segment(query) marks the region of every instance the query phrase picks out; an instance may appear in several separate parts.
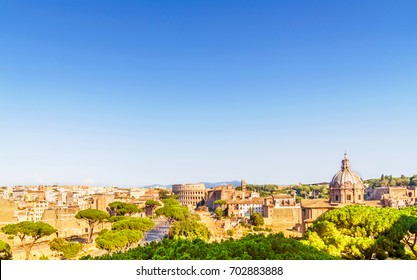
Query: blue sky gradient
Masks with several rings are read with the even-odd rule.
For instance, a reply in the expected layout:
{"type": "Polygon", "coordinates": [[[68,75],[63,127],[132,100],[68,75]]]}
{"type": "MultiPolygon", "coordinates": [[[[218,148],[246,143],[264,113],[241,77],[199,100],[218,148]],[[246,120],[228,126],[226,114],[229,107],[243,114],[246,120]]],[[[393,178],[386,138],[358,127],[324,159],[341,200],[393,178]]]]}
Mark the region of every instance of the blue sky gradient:
{"type": "Polygon", "coordinates": [[[35,184],[90,184],[100,186],[116,185],[129,187],[158,183],[163,184],[246,179],[248,183],[288,183],[328,181],[338,169],[346,148],[353,167],[364,178],[380,177],[381,173],[397,176],[417,174],[417,125],[417,1],[75,1],[0,1],[0,185],[35,184]]]}

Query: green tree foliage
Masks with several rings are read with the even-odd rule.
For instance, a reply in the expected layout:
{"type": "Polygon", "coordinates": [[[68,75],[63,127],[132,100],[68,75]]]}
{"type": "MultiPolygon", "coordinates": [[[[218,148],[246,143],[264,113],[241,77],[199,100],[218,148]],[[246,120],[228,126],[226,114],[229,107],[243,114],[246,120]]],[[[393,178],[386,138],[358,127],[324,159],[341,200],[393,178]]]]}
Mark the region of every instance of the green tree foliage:
{"type": "Polygon", "coordinates": [[[131,218],[124,219],[116,222],[112,224],[112,230],[122,230],[126,229],[135,230],[146,231],[151,230],[154,226],[154,222],[151,220],[147,218],[135,218],[131,217],[131,218]]]}
{"type": "Polygon", "coordinates": [[[164,205],[165,206],[181,206],[180,202],[176,199],[172,198],[166,198],[168,199],[163,199],[162,202],[164,205]]]}
{"type": "Polygon", "coordinates": [[[113,223],[119,221],[130,218],[126,216],[112,216],[110,217],[105,221],[113,223]]]}
{"type": "Polygon", "coordinates": [[[66,246],[64,247],[63,254],[64,258],[69,259],[74,259],[81,250],[82,248],[82,244],[73,242],[68,242],[66,246]]]}
{"type": "Polygon", "coordinates": [[[144,218],[124,217],[126,218],[115,221],[112,225],[112,230],[102,231],[99,236],[95,240],[97,248],[106,250],[110,253],[111,252],[124,250],[137,244],[143,237],[142,231],[146,231],[151,230],[154,226],[154,222],[148,218],[144,218]]]}
{"type": "Polygon", "coordinates": [[[146,206],[154,207],[161,206],[161,203],[157,201],[153,200],[148,200],[145,202],[145,206],[146,206]]]}
{"type": "MultiPolygon", "coordinates": [[[[261,197],[267,197],[276,194],[280,193],[284,193],[286,194],[291,192],[291,188],[287,187],[284,188],[274,184],[257,185],[251,184],[247,184],[245,188],[249,191],[255,191],[259,193],[261,197]]],[[[236,187],[236,190],[241,190],[241,187],[236,187]]]]}
{"type": "Polygon", "coordinates": [[[390,240],[394,241],[394,244],[402,241],[411,251],[417,259],[417,206],[413,207],[409,207],[401,209],[400,212],[401,216],[393,226],[387,236],[390,240]]]}
{"type": "Polygon", "coordinates": [[[169,237],[172,238],[178,238],[178,237],[194,239],[197,238],[201,238],[207,240],[210,238],[210,233],[206,226],[203,223],[199,222],[200,218],[198,214],[191,214],[187,207],[181,206],[178,200],[170,198],[162,200],[164,206],[156,210],[156,214],[159,216],[164,216],[172,225],[169,232],[169,237]]]}
{"type": "Polygon", "coordinates": [[[50,249],[53,251],[56,251],[61,252],[62,250],[65,246],[67,242],[65,239],[61,238],[55,238],[49,242],[50,249]]]}
{"type": "Polygon", "coordinates": [[[417,181],[417,176],[415,175],[411,177],[409,177],[402,175],[399,177],[394,177],[391,175],[386,175],[382,174],[380,178],[376,178],[365,180],[364,183],[368,184],[370,188],[371,187],[374,188],[392,186],[415,186],[416,184],[414,177],[417,181]]]}
{"type": "Polygon", "coordinates": [[[157,201],[153,200],[147,200],[145,203],[145,208],[149,210],[152,214],[153,212],[157,207],[161,206],[161,203],[157,201]]]}
{"type": "Polygon", "coordinates": [[[197,221],[201,221],[201,218],[198,214],[194,213],[195,214],[190,214],[190,218],[196,220],[197,221]]]}
{"type": "Polygon", "coordinates": [[[127,248],[136,244],[141,240],[142,240],[143,236],[144,236],[142,232],[137,230],[122,230],[121,232],[125,235],[128,240],[127,248]]]}
{"type": "Polygon", "coordinates": [[[384,259],[388,257],[399,258],[410,258],[405,249],[405,243],[417,258],[415,232],[417,232],[417,207],[404,208],[400,210],[389,208],[378,208],[367,206],[347,206],[345,207],[332,210],[320,216],[313,224],[306,233],[304,242],[326,252],[338,257],[342,257],[346,259],[368,259],[375,258],[384,259]]]}
{"type": "Polygon", "coordinates": [[[159,189],[159,199],[161,200],[168,199],[172,198],[170,199],[177,199],[178,197],[174,194],[170,193],[168,190],[164,189],[159,189]]]}
{"type": "Polygon", "coordinates": [[[102,229],[98,234],[99,235],[101,235],[110,230],[106,228],[102,229]]]}
{"type": "Polygon", "coordinates": [[[111,211],[116,213],[116,216],[123,216],[127,215],[128,216],[132,216],[133,214],[142,212],[142,209],[137,207],[136,205],[118,201],[114,201],[116,202],[113,202],[108,205],[111,211]]]}
{"type": "Polygon", "coordinates": [[[214,203],[214,205],[221,206],[225,205],[228,203],[224,200],[215,200],[214,203]]]}
{"type": "Polygon", "coordinates": [[[0,241],[0,260],[12,260],[12,255],[11,248],[9,244],[1,240],[0,241]]]}
{"type": "Polygon", "coordinates": [[[42,222],[33,222],[25,221],[14,224],[9,224],[5,226],[1,229],[5,234],[18,236],[20,239],[26,255],[26,260],[28,260],[30,256],[30,252],[35,243],[41,238],[52,234],[57,231],[50,225],[46,223],[42,222]],[[29,237],[32,240],[28,241],[29,237]]]}
{"type": "Polygon", "coordinates": [[[127,246],[128,242],[128,240],[126,236],[122,233],[118,231],[107,231],[101,235],[96,238],[95,241],[97,248],[106,250],[110,253],[113,251],[118,251],[127,246]]]}
{"type": "Polygon", "coordinates": [[[329,198],[328,189],[328,185],[302,185],[298,186],[295,186],[292,188],[296,193],[299,198],[309,199],[325,198],[329,198]]]}
{"type": "Polygon", "coordinates": [[[97,248],[106,250],[110,253],[116,251],[120,251],[125,249],[133,245],[138,243],[143,237],[143,232],[136,230],[132,230],[124,229],[126,230],[108,231],[97,237],[95,240],[97,248]]]}
{"type": "Polygon", "coordinates": [[[89,226],[89,233],[88,242],[91,243],[94,230],[94,227],[101,222],[109,218],[110,216],[108,213],[100,210],[94,209],[87,209],[78,212],[75,217],[77,219],[81,219],[85,221],[86,221],[89,226]]]}
{"type": "MultiPolygon", "coordinates": [[[[243,238],[236,240],[231,239],[220,242],[213,242],[209,243],[199,239],[165,239],[158,243],[153,242],[143,247],[139,247],[131,249],[123,253],[116,253],[93,258],[99,260],[202,260],[304,260],[330,260],[338,258],[327,253],[320,251],[313,247],[302,243],[297,240],[283,237],[283,234],[272,234],[267,236],[261,235],[248,235],[243,238]]],[[[91,257],[86,257],[82,259],[91,259],[91,257]]]]}
{"type": "Polygon", "coordinates": [[[220,219],[222,218],[223,214],[223,210],[220,208],[216,208],[216,210],[214,211],[217,217],[217,219],[221,220],[220,219]]]}
{"type": "Polygon", "coordinates": [[[255,212],[250,215],[250,220],[252,224],[252,225],[256,226],[260,226],[264,225],[264,220],[262,216],[259,212],[255,212]]]}
{"type": "Polygon", "coordinates": [[[50,250],[55,251],[62,253],[63,257],[66,259],[74,259],[81,250],[82,248],[82,244],[78,243],[70,242],[65,241],[63,238],[54,238],[53,240],[49,242],[50,250]]]}
{"type": "Polygon", "coordinates": [[[174,222],[171,227],[169,231],[169,236],[170,238],[181,237],[191,239],[195,239],[199,238],[203,240],[209,240],[211,235],[206,225],[194,219],[191,218],[183,220],[174,222]]]}
{"type": "Polygon", "coordinates": [[[168,221],[171,224],[175,221],[183,220],[190,216],[190,214],[187,207],[183,206],[180,205],[179,201],[171,198],[167,199],[162,200],[164,206],[158,209],[157,209],[155,213],[159,216],[164,216],[168,221]]]}

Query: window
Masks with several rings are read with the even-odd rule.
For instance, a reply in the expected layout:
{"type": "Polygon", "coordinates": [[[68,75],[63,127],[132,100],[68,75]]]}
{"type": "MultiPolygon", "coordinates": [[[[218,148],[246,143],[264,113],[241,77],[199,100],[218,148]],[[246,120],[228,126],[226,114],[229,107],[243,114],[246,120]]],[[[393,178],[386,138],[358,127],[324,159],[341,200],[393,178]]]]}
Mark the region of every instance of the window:
{"type": "Polygon", "coordinates": [[[335,197],[335,201],[339,201],[339,196],[337,194],[335,197]]]}
{"type": "Polygon", "coordinates": [[[358,195],[358,200],[361,200],[361,195],[358,195]]]}
{"type": "Polygon", "coordinates": [[[351,201],[351,195],[347,195],[347,200],[350,201],[351,201]]]}

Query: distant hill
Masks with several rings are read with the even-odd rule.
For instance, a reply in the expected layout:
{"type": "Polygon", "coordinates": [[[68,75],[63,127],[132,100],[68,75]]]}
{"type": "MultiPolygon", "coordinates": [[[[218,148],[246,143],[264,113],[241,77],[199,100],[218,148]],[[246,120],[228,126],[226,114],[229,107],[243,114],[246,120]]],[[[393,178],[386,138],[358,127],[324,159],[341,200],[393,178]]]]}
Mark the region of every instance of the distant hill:
{"type": "MultiPolygon", "coordinates": [[[[216,186],[232,184],[231,185],[234,187],[240,186],[241,182],[236,180],[234,181],[218,182],[214,183],[208,182],[201,182],[199,183],[203,183],[206,187],[210,189],[216,187],[216,186]]],[[[172,184],[166,185],[158,184],[155,184],[151,185],[143,186],[143,188],[171,188],[172,186],[172,184]]]]}
{"type": "Polygon", "coordinates": [[[158,184],[155,184],[151,185],[144,186],[141,188],[170,188],[173,186],[171,185],[166,185],[158,184]]]}
{"type": "Polygon", "coordinates": [[[231,184],[233,187],[237,187],[241,185],[241,183],[242,182],[234,180],[236,181],[220,182],[213,183],[207,182],[203,182],[201,183],[205,184],[206,188],[211,188],[209,189],[216,187],[216,186],[225,185],[231,184]]]}

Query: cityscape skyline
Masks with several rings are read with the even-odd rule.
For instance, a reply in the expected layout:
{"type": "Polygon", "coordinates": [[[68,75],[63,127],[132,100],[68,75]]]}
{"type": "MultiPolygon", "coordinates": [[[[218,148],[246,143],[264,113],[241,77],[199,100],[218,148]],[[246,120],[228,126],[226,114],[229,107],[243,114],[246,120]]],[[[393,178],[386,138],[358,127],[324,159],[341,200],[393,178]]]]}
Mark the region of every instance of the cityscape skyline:
{"type": "Polygon", "coordinates": [[[356,1],[349,3],[335,3],[331,1],[286,3],[239,1],[180,2],[156,1],[113,3],[73,1],[66,3],[18,1],[0,4],[0,24],[0,185],[28,185],[49,184],[135,187],[143,185],[226,181],[244,179],[250,183],[292,184],[329,181],[338,169],[346,149],[354,170],[364,179],[377,178],[382,174],[411,176],[417,173],[415,141],[417,137],[415,106],[417,102],[417,44],[415,12],[417,5],[413,0],[394,5],[384,1],[356,1]]]}

